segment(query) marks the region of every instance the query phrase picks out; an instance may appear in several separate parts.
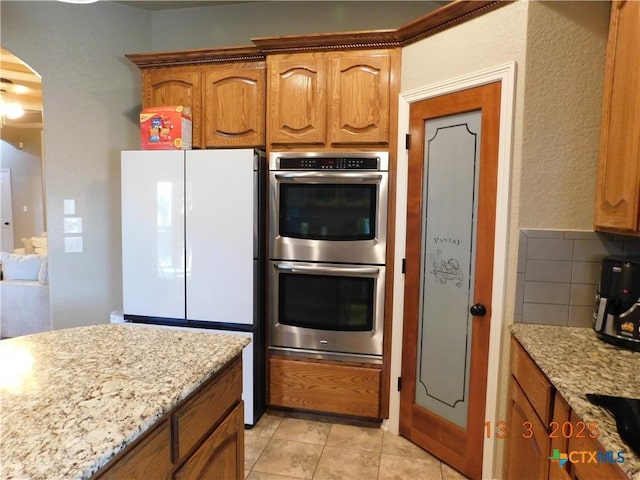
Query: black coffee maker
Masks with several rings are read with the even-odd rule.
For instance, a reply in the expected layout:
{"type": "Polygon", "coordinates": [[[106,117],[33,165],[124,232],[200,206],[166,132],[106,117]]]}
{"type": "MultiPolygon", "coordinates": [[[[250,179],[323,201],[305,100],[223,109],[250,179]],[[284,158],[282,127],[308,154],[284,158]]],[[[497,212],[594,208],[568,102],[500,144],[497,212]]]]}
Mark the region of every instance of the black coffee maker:
{"type": "Polygon", "coordinates": [[[593,317],[593,327],[599,338],[605,341],[624,348],[640,351],[640,257],[609,256],[602,259],[600,281],[595,303],[593,317]]]}

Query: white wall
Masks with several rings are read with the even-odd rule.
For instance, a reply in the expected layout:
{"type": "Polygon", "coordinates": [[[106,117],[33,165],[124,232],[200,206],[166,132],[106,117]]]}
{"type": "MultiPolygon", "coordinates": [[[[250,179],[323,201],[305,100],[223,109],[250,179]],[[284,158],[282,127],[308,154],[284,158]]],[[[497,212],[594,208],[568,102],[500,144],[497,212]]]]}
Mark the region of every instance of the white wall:
{"type": "Polygon", "coordinates": [[[202,7],[154,12],[152,16],[152,51],[167,51],[185,49],[251,45],[251,38],[319,33],[382,29],[394,29],[433,10],[438,5],[426,1],[266,1],[245,4],[223,5],[212,8],[202,7]]]}
{"type": "MultiPolygon", "coordinates": [[[[502,347],[496,354],[501,355],[498,395],[498,418],[506,418],[506,386],[508,375],[508,338],[514,310],[518,239],[519,228],[533,228],[592,229],[595,188],[594,174],[597,161],[598,136],[606,41],[610,2],[537,2],[518,1],[481,17],[418,42],[403,49],[401,83],[403,92],[434,84],[514,61],[517,66],[511,174],[511,183],[505,305],[496,306],[504,311],[502,347]]],[[[492,477],[500,478],[503,444],[494,441],[494,464],[492,477]]],[[[392,369],[400,369],[401,338],[393,337],[392,369]]],[[[399,397],[392,391],[390,427],[395,427],[399,397]]],[[[395,331],[401,331],[402,311],[396,303],[393,321],[395,331]]],[[[397,255],[402,258],[404,233],[400,231],[397,255]]],[[[402,283],[396,285],[396,299],[401,298],[402,283]]],[[[397,211],[398,218],[406,219],[406,211],[397,211]]]]}
{"type": "Polygon", "coordinates": [[[602,94],[610,3],[603,1],[565,1],[561,2],[532,2],[528,23],[523,140],[521,155],[522,174],[519,224],[520,228],[575,229],[592,229],[595,200],[596,169],[600,134],[602,94]]]}
{"type": "Polygon", "coordinates": [[[47,209],[49,236],[50,293],[54,328],[59,328],[108,322],[109,312],[121,306],[119,151],[124,148],[138,147],[137,127],[140,98],[139,72],[123,55],[131,51],[148,49],[150,45],[150,19],[146,12],[113,3],[102,2],[90,5],[74,5],[55,2],[24,2],[2,1],[1,8],[2,44],[41,74],[43,79],[44,115],[44,147],[46,166],[47,209]],[[63,247],[63,199],[75,199],[77,214],[83,218],[84,253],[66,254],[63,247]]]}

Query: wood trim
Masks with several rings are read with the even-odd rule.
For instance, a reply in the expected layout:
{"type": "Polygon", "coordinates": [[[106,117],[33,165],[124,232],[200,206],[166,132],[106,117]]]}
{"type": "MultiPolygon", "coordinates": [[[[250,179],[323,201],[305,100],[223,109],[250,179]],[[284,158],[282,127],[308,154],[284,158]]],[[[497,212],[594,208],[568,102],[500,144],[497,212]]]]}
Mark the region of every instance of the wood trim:
{"type": "Polygon", "coordinates": [[[368,49],[391,48],[400,46],[396,37],[397,30],[376,30],[374,31],[362,31],[338,33],[326,33],[297,36],[264,37],[251,39],[253,43],[265,54],[342,50],[368,49]]]}
{"type": "Polygon", "coordinates": [[[516,0],[487,0],[479,1],[457,0],[412,21],[396,29],[384,29],[376,30],[273,37],[263,37],[251,39],[254,45],[206,49],[134,54],[124,55],[140,68],[230,62],[243,62],[263,60],[267,54],[340,50],[374,49],[403,47],[437,33],[509,4],[516,0]]]}
{"type": "Polygon", "coordinates": [[[383,366],[381,378],[380,417],[386,419],[390,418],[390,394],[392,382],[391,377],[392,333],[393,325],[395,271],[396,229],[397,166],[398,138],[398,120],[399,110],[397,100],[400,94],[400,79],[402,50],[397,48],[391,56],[389,87],[389,98],[391,102],[389,112],[389,168],[388,172],[389,178],[387,221],[386,281],[385,303],[384,310],[383,347],[383,366]]]}
{"type": "Polygon", "coordinates": [[[126,54],[125,56],[140,68],[163,67],[183,65],[206,64],[237,62],[265,61],[265,56],[260,49],[254,46],[241,46],[239,47],[228,47],[212,49],[201,49],[165,52],[133,54],[126,54]]]}

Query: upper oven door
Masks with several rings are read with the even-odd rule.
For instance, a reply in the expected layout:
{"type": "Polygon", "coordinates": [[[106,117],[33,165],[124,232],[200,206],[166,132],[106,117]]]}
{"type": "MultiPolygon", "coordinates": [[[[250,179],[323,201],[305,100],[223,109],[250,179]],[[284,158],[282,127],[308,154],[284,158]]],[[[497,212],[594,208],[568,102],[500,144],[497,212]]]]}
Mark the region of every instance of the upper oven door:
{"type": "Polygon", "coordinates": [[[388,173],[384,171],[363,172],[341,171],[272,171],[269,175],[270,187],[269,209],[270,259],[286,260],[338,262],[369,264],[385,264],[386,249],[388,173]]]}

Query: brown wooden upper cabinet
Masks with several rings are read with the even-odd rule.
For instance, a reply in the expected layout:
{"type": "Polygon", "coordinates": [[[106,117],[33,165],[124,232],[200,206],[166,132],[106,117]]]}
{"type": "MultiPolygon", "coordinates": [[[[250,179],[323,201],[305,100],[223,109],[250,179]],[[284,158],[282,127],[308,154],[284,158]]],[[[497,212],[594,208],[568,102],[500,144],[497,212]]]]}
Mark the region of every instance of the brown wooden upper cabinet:
{"type": "Polygon", "coordinates": [[[595,230],[614,231],[636,234],[640,233],[640,92],[638,86],[640,82],[640,1],[613,1],[612,5],[606,64],[602,120],[602,127],[596,195],[595,222],[595,230]]]}
{"type": "Polygon", "coordinates": [[[330,148],[355,145],[388,147],[390,140],[390,126],[395,109],[390,103],[396,92],[398,53],[395,49],[378,50],[276,54],[267,56],[268,143],[272,148],[285,147],[303,147],[330,148]]]}
{"type": "Polygon", "coordinates": [[[156,106],[181,105],[190,107],[192,111],[193,127],[193,148],[244,147],[265,146],[265,62],[245,62],[199,66],[169,67],[142,69],[143,108],[156,106]]]}

